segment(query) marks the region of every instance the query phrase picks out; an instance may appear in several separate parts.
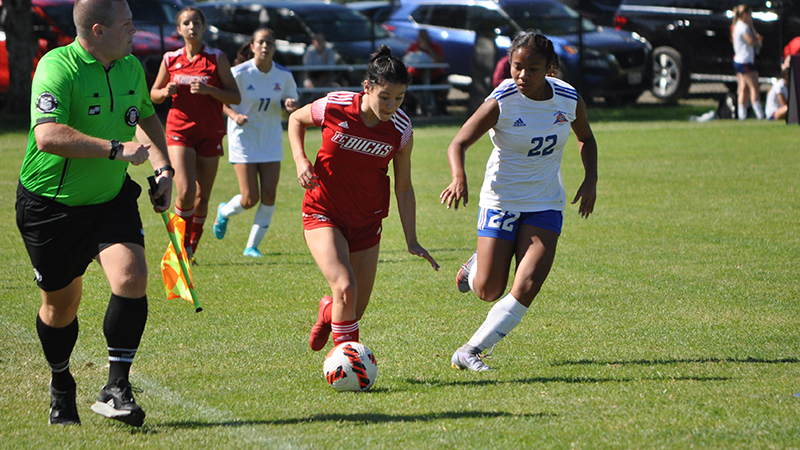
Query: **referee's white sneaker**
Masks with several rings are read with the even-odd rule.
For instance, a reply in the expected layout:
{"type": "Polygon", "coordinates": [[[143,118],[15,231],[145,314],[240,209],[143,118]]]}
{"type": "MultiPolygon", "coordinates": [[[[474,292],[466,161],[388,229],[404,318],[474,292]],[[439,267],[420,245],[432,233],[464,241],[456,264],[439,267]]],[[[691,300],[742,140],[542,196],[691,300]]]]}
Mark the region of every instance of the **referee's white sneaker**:
{"type": "Polygon", "coordinates": [[[476,372],[489,371],[493,370],[492,368],[483,363],[480,354],[474,353],[476,354],[465,352],[460,350],[456,350],[451,359],[452,367],[461,370],[470,370],[476,372]]]}

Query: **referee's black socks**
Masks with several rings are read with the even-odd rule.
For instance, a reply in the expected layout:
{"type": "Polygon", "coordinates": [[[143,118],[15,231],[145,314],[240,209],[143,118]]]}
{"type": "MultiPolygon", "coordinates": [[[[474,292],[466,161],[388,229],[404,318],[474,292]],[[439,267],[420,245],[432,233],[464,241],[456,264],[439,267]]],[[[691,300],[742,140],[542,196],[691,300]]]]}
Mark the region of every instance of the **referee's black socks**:
{"type": "Polygon", "coordinates": [[[69,370],[71,353],[76,343],[79,329],[77,316],[68,326],[61,328],[56,328],[46,325],[37,313],[36,326],[38,335],[41,342],[45,357],[51,369],[52,375],[52,387],[59,391],[66,391],[75,386],[75,382],[69,370]]]}
{"type": "Polygon", "coordinates": [[[147,296],[135,299],[120,297],[112,294],[109,303],[104,320],[103,328],[108,347],[110,368],[108,380],[109,384],[115,383],[119,378],[128,379],[131,364],[136,353],[145,327],[148,311],[147,296]]]}

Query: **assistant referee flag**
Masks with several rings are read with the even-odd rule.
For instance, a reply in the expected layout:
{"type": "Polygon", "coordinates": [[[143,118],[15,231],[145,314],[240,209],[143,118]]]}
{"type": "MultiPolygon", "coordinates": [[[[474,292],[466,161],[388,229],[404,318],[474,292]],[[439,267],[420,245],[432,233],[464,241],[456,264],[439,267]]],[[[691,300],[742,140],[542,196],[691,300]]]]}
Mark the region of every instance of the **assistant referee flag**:
{"type": "Polygon", "coordinates": [[[194,305],[196,312],[202,311],[193,284],[192,277],[185,249],[183,245],[186,226],[185,221],[177,215],[164,211],[162,215],[171,241],[160,263],[168,300],[181,298],[194,305]]]}

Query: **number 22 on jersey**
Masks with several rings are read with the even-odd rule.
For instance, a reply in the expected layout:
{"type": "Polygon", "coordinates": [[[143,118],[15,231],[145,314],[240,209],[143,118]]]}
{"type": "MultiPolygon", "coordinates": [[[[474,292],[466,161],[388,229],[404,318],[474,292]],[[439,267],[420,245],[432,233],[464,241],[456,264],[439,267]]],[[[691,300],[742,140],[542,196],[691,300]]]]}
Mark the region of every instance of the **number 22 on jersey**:
{"type": "Polygon", "coordinates": [[[553,153],[555,145],[557,144],[558,136],[554,134],[543,137],[534,137],[530,142],[535,146],[528,151],[528,157],[539,156],[546,156],[553,153]]]}

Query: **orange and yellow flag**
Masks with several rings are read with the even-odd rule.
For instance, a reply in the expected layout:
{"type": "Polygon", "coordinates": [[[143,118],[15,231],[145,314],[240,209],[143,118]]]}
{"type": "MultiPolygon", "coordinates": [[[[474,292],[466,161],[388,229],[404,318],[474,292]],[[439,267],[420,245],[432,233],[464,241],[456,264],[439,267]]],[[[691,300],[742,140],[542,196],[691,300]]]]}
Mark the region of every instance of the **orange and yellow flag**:
{"type": "Polygon", "coordinates": [[[162,273],[168,300],[181,298],[194,305],[196,313],[202,310],[195,292],[190,268],[185,249],[183,245],[186,227],[185,221],[177,215],[163,211],[162,215],[170,238],[170,243],[161,261],[162,273]]]}

